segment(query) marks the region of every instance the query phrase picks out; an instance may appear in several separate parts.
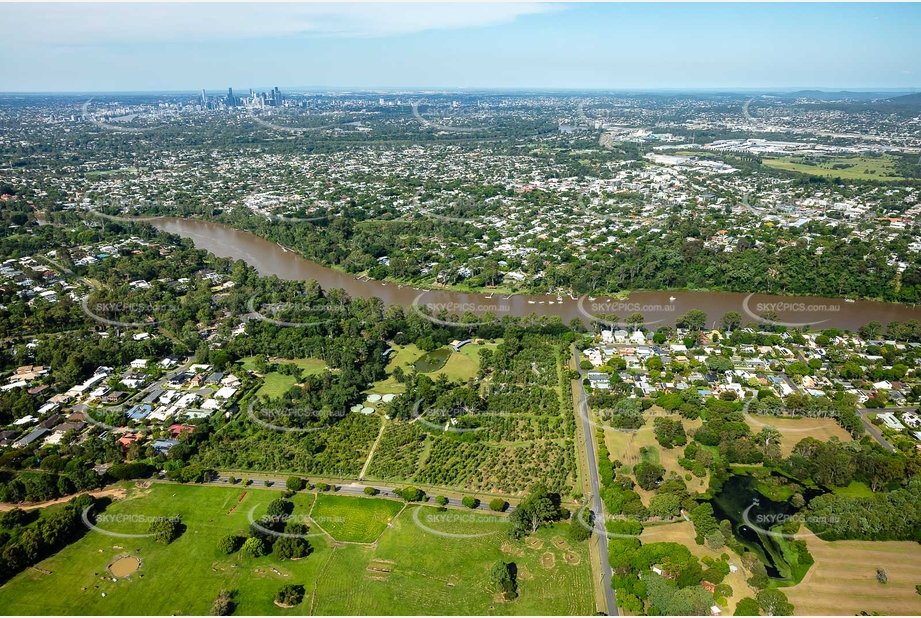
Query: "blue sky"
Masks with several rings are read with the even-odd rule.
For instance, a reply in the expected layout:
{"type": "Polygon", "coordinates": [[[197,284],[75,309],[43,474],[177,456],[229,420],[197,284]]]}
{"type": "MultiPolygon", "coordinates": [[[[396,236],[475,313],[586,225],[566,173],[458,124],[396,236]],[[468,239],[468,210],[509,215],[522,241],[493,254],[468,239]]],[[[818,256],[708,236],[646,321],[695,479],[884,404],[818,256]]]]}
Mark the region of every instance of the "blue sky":
{"type": "Polygon", "coordinates": [[[0,91],[128,91],[282,87],[353,88],[590,88],[608,89],[921,88],[921,5],[912,4],[430,4],[207,4],[0,4],[0,23],[4,23],[4,40],[0,48],[0,91]]]}

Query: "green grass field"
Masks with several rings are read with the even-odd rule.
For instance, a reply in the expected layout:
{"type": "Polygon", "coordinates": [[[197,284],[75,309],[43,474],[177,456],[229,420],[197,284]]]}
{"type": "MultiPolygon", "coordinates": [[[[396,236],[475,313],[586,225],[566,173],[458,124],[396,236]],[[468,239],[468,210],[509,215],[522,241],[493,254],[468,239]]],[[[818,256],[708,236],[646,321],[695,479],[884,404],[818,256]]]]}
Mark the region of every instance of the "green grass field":
{"type": "MultiPolygon", "coordinates": [[[[148,489],[129,488],[127,498],[115,502],[104,511],[110,515],[181,515],[187,530],[168,547],[147,538],[125,539],[92,531],[37,566],[52,573],[25,570],[0,588],[2,614],[40,615],[47,614],[130,615],[206,614],[220,589],[233,589],[237,615],[363,614],[586,615],[595,612],[587,544],[568,541],[567,523],[539,530],[532,540],[507,541],[505,517],[450,509],[443,514],[431,507],[409,506],[373,545],[339,544],[322,535],[308,539],[315,550],[307,559],[280,562],[271,555],[253,559],[222,555],[217,548],[218,538],[229,533],[245,533],[251,517],[258,518],[280,491],[236,487],[157,484],[148,489]],[[518,565],[519,598],[508,603],[496,595],[488,583],[487,569],[498,558],[518,565]],[[140,571],[116,582],[102,578],[110,561],[127,552],[142,560],[140,571]],[[271,602],[276,591],[287,583],[304,585],[307,593],[302,604],[289,610],[277,607],[271,602]],[[441,536],[439,532],[484,536],[461,538],[441,536]]],[[[391,501],[359,498],[343,512],[367,509],[379,512],[376,503],[387,503],[383,512],[392,512],[391,501]]],[[[147,532],[143,523],[104,523],[108,530],[131,533],[147,532]]],[[[314,496],[298,493],[293,517],[308,514],[314,496]]],[[[371,523],[380,526],[383,520],[363,515],[371,523]]]]}
{"type": "Polygon", "coordinates": [[[805,164],[802,157],[763,158],[763,165],[777,169],[797,172],[817,176],[855,180],[901,180],[902,176],[896,175],[893,157],[886,155],[878,157],[859,156],[855,157],[842,156],[838,157],[817,157],[813,160],[817,165],[805,164]],[[834,166],[847,166],[842,169],[834,169],[834,166]]]}
{"type": "MultiPolygon", "coordinates": [[[[485,344],[481,346],[469,344],[457,352],[453,352],[443,368],[426,374],[434,380],[441,374],[445,374],[449,379],[465,381],[476,376],[479,368],[478,350],[484,348],[495,349],[497,344],[485,344]]],[[[401,366],[406,373],[411,372],[413,363],[426,354],[413,343],[405,346],[391,345],[397,352],[392,354],[387,366],[387,370],[390,374],[397,366],[401,366]]],[[[377,384],[371,391],[380,393],[393,392],[402,392],[406,389],[396,390],[390,390],[398,385],[392,377],[377,384]]]]}
{"type": "MultiPolygon", "coordinates": [[[[298,382],[294,377],[276,372],[269,372],[264,377],[264,382],[255,395],[260,397],[264,396],[274,398],[279,397],[298,382]]],[[[322,373],[327,367],[326,363],[320,359],[307,358],[303,359],[278,359],[271,362],[286,363],[293,363],[302,369],[304,375],[317,374],[322,373]]],[[[244,369],[255,370],[255,356],[243,357],[240,361],[244,369]]]]}
{"type": "Polygon", "coordinates": [[[377,539],[403,507],[403,502],[387,499],[378,499],[320,494],[317,498],[311,516],[318,525],[325,530],[337,541],[360,543],[372,543],[377,539]]]}
{"type": "Polygon", "coordinates": [[[833,492],[839,495],[857,498],[862,498],[871,497],[874,495],[870,487],[864,483],[857,481],[853,481],[846,487],[837,487],[833,488],[833,492]]]}

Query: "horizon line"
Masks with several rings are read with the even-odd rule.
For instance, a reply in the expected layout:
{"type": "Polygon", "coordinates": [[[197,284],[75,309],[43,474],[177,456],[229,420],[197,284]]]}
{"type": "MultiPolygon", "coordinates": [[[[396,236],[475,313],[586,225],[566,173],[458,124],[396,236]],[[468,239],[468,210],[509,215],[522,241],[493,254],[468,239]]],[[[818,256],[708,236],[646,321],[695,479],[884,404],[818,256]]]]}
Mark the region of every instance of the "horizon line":
{"type": "MultiPolygon", "coordinates": [[[[793,93],[803,91],[830,93],[846,92],[867,93],[893,93],[898,92],[911,93],[921,91],[921,86],[907,87],[882,86],[878,87],[850,86],[777,86],[749,87],[727,86],[671,87],[556,87],[552,86],[530,87],[526,86],[512,87],[482,86],[454,87],[416,86],[286,86],[240,87],[241,92],[269,90],[277,87],[281,91],[327,92],[332,91],[379,93],[389,92],[393,93],[450,92],[454,93],[473,92],[572,92],[648,93],[660,92],[679,93],[713,92],[722,93],[793,93]]],[[[216,88],[129,90],[0,90],[0,95],[62,95],[85,94],[198,94],[203,90],[207,92],[226,92],[227,86],[216,88]]]]}

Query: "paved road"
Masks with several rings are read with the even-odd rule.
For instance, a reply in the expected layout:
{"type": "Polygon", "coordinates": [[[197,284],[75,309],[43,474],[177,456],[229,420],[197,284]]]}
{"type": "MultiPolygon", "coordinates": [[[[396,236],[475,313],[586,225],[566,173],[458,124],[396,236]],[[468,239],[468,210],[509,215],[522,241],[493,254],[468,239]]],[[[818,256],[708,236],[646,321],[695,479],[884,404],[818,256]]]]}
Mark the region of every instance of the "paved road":
{"type": "Polygon", "coordinates": [[[857,412],[866,430],[878,443],[891,452],[897,451],[883,436],[877,427],[875,426],[865,418],[865,415],[872,413],[877,413],[889,411],[912,411],[916,409],[914,406],[909,408],[870,409],[868,408],[858,408],[857,412]]]}
{"type": "MultiPolygon", "coordinates": [[[[342,484],[329,483],[334,489],[330,493],[355,496],[365,496],[364,491],[366,487],[373,487],[379,491],[378,496],[399,499],[393,492],[391,487],[380,485],[361,484],[356,481],[349,481],[342,484]]],[[[267,488],[266,481],[272,483],[271,488],[278,489],[284,489],[288,476],[275,478],[261,479],[250,479],[250,487],[259,488],[267,488]]],[[[447,506],[465,508],[460,499],[448,498],[447,506]]],[[[480,501],[475,510],[492,512],[487,501],[480,501]]],[[[221,475],[211,483],[227,484],[229,477],[221,475]]],[[[434,503],[434,496],[426,495],[424,502],[434,503]]],[[[510,513],[515,510],[515,506],[509,505],[504,513],[510,513]]]]}
{"type": "MultiPolygon", "coordinates": [[[[600,482],[593,438],[594,428],[589,419],[587,402],[583,382],[579,379],[579,407],[578,414],[582,424],[585,446],[592,499],[592,511],[594,518],[595,533],[598,538],[602,573],[602,585],[608,611],[608,615],[618,616],[616,594],[611,584],[612,572],[609,560],[607,540],[606,536],[604,506],[600,496],[600,482]]],[[[579,367],[580,359],[578,351],[574,349],[575,366],[579,367]]],[[[585,373],[579,368],[580,376],[585,373]]]]}

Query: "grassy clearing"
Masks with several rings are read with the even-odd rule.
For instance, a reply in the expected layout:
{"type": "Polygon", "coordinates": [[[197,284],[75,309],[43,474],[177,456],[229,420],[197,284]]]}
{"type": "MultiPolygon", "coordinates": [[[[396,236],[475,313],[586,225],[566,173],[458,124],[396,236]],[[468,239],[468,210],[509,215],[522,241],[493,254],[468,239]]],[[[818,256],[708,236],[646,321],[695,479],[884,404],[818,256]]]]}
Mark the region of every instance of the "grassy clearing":
{"type": "Polygon", "coordinates": [[[858,156],[854,157],[816,157],[810,160],[803,157],[792,157],[766,158],[762,159],[763,164],[772,168],[824,177],[837,177],[850,180],[899,180],[904,179],[895,172],[895,159],[887,154],[879,157],[858,156]]]}
{"type": "MultiPolygon", "coordinates": [[[[305,375],[322,373],[327,367],[326,363],[320,359],[309,358],[299,359],[290,359],[275,358],[269,359],[271,363],[293,363],[302,369],[305,375]]],[[[255,370],[255,356],[243,357],[240,361],[244,369],[251,370],[255,370]]]]}
{"type": "Polygon", "coordinates": [[[815,562],[800,584],[784,589],[797,615],[860,615],[863,611],[868,614],[921,615],[921,597],[914,588],[921,581],[921,545],[913,542],[825,541],[811,536],[806,541],[815,562]],[[876,568],[884,568],[888,576],[888,584],[880,584],[876,577],[876,568]]]}
{"type": "Polygon", "coordinates": [[[504,517],[450,510],[442,514],[432,507],[410,507],[398,517],[383,538],[374,546],[344,546],[336,551],[336,557],[318,582],[318,591],[337,591],[332,594],[318,594],[315,614],[364,615],[395,614],[426,615],[446,614],[495,615],[585,615],[593,612],[591,571],[589,566],[587,544],[574,545],[567,539],[566,524],[539,530],[532,542],[506,540],[504,517]],[[487,569],[497,559],[515,563],[518,569],[519,599],[509,602],[498,596],[488,582],[487,569]],[[465,538],[446,537],[423,531],[414,520],[433,530],[455,534],[484,535],[465,538]],[[554,539],[562,540],[562,548],[555,544],[554,539]]]}
{"type": "MultiPolygon", "coordinates": [[[[474,344],[469,344],[457,352],[453,352],[442,369],[425,374],[435,380],[441,374],[445,374],[449,379],[465,381],[476,376],[479,366],[478,350],[487,347],[494,350],[496,345],[490,344],[481,347],[474,344]]],[[[413,370],[413,363],[426,354],[414,344],[404,346],[394,345],[390,346],[397,352],[391,354],[386,370],[389,374],[399,365],[407,374],[413,370]]],[[[392,377],[375,384],[373,391],[381,393],[390,392],[403,392],[402,386],[397,383],[392,377]],[[380,390],[388,388],[400,388],[400,390],[380,390]]]]}
{"type": "Polygon", "coordinates": [[[854,498],[862,498],[871,497],[874,495],[870,487],[864,483],[857,481],[853,481],[846,487],[833,487],[833,493],[854,498]]]}
{"type": "MultiPolygon", "coordinates": [[[[208,614],[210,605],[221,589],[235,590],[236,615],[364,614],[589,615],[595,612],[587,544],[569,542],[566,523],[537,531],[536,541],[507,541],[505,517],[454,510],[442,513],[431,507],[410,507],[395,518],[375,545],[338,544],[324,535],[309,538],[314,551],[307,559],[278,562],[272,555],[254,559],[222,555],[217,548],[218,538],[229,533],[242,533],[249,527],[249,513],[256,519],[280,491],[220,486],[186,486],[155,483],[150,489],[131,488],[127,498],[108,506],[107,514],[181,515],[186,532],[169,546],[146,539],[123,539],[91,532],[37,566],[51,575],[28,569],[0,588],[4,615],[137,615],[208,614]],[[487,570],[497,558],[516,563],[520,598],[507,602],[496,596],[488,582],[487,570]],[[141,558],[142,566],[136,574],[116,582],[100,579],[110,561],[126,552],[141,558]],[[276,591],[286,583],[305,585],[305,602],[292,609],[281,609],[271,602],[276,591]],[[440,536],[437,532],[467,535],[463,538],[440,536]]],[[[296,494],[294,517],[308,514],[314,495],[296,494]]],[[[400,506],[389,500],[353,498],[362,501],[362,513],[378,512],[372,503],[400,506]]],[[[120,523],[123,533],[140,524],[120,523]]],[[[368,517],[368,522],[380,526],[384,520],[368,517]]],[[[339,497],[323,495],[318,499],[329,505],[327,499],[339,497]]]]}
{"type": "Polygon", "coordinates": [[[789,456],[798,442],[807,437],[811,437],[821,441],[827,441],[832,437],[836,437],[844,443],[852,440],[851,435],[833,419],[827,418],[783,417],[755,415],[746,418],[746,422],[755,433],[760,432],[764,425],[769,425],[778,429],[781,433],[781,449],[784,457],[789,456]]]}
{"type": "Polygon", "coordinates": [[[467,355],[460,353],[452,353],[444,367],[436,371],[429,374],[435,380],[439,374],[444,374],[451,380],[457,380],[465,382],[470,379],[476,377],[479,368],[478,361],[474,361],[467,355]]]}
{"type": "MultiPolygon", "coordinates": [[[[138,613],[207,615],[212,602],[222,588],[237,590],[238,611],[245,614],[297,614],[297,610],[281,610],[272,603],[273,594],[284,582],[307,583],[317,576],[320,565],[313,557],[295,562],[279,562],[270,556],[253,559],[222,555],[217,548],[217,540],[227,533],[245,533],[249,526],[249,513],[255,508],[253,517],[258,518],[270,501],[280,495],[279,491],[220,487],[155,484],[149,489],[131,489],[126,499],[114,503],[104,512],[111,516],[170,516],[181,514],[186,531],[168,547],[147,538],[120,538],[89,531],[79,540],[38,565],[51,576],[28,569],[0,588],[4,614],[53,614],[134,615],[138,613]],[[116,582],[103,578],[107,566],[116,556],[128,553],[141,559],[142,566],[136,574],[116,582]],[[271,572],[274,565],[282,575],[271,572]]],[[[100,524],[110,531],[135,534],[146,532],[146,523],[107,521],[100,524]]],[[[312,495],[297,496],[295,515],[306,515],[312,495]]]]}
{"type": "Polygon", "coordinates": [[[357,543],[373,543],[392,521],[402,508],[403,504],[394,500],[365,498],[319,494],[310,517],[337,541],[357,543]]]}
{"type": "MultiPolygon", "coordinates": [[[[282,395],[298,382],[294,376],[284,375],[277,372],[269,372],[264,377],[264,382],[255,395],[260,397],[264,396],[274,398],[282,395]]],[[[327,369],[326,363],[319,359],[308,358],[302,359],[288,359],[274,358],[268,360],[272,363],[291,363],[297,365],[302,371],[304,375],[318,374],[327,369]]],[[[255,356],[243,357],[240,362],[245,370],[255,370],[255,356]]]]}
{"type": "Polygon", "coordinates": [[[256,396],[263,397],[276,398],[281,396],[298,382],[293,376],[285,375],[275,372],[270,372],[264,376],[264,382],[257,391],[256,396]]]}
{"type": "MultiPolygon", "coordinates": [[[[636,431],[628,432],[609,429],[605,429],[605,442],[613,460],[619,460],[632,469],[639,462],[644,460],[664,466],[667,475],[673,472],[683,478],[690,473],[678,464],[678,460],[683,456],[684,447],[664,448],[656,442],[653,426],[655,417],[667,415],[663,412],[657,412],[658,408],[654,407],[646,415],[646,421],[643,427],[636,431]],[[644,447],[648,450],[643,456],[639,450],[644,447]]],[[[692,477],[691,481],[685,481],[691,491],[704,491],[708,485],[709,471],[704,478],[692,477]]],[[[691,421],[684,419],[677,415],[670,415],[674,419],[680,419],[687,433],[702,426],[702,422],[699,418],[691,421]]],[[[648,504],[654,492],[647,492],[638,487],[633,488],[643,498],[644,504],[648,504]]]]}

